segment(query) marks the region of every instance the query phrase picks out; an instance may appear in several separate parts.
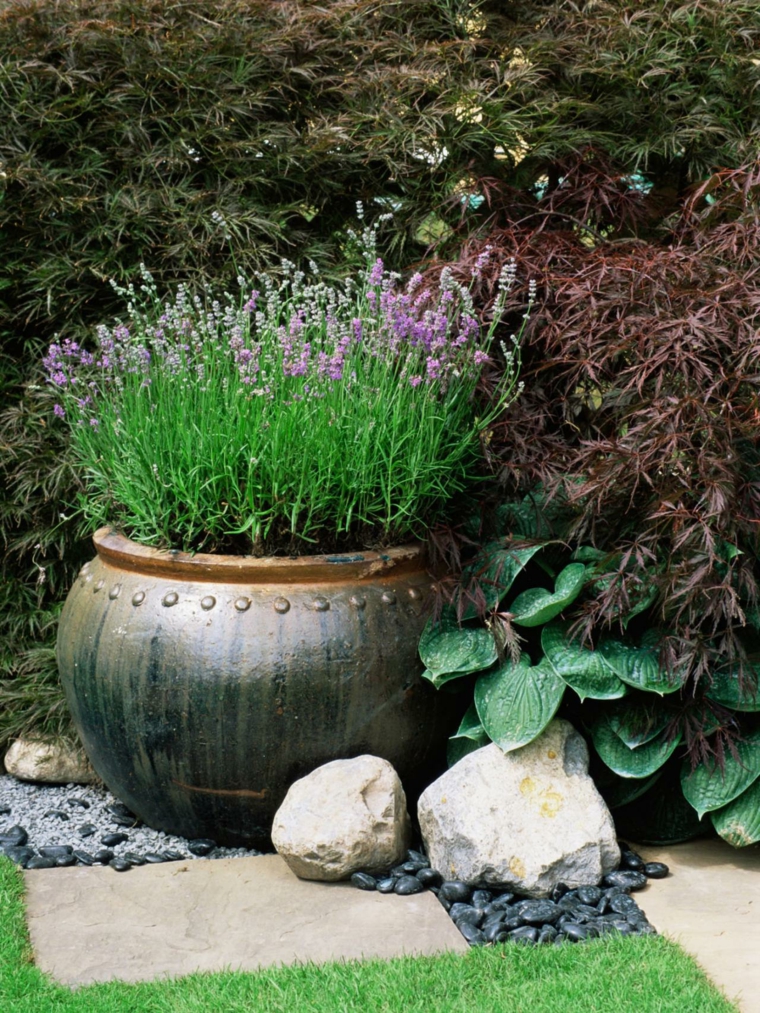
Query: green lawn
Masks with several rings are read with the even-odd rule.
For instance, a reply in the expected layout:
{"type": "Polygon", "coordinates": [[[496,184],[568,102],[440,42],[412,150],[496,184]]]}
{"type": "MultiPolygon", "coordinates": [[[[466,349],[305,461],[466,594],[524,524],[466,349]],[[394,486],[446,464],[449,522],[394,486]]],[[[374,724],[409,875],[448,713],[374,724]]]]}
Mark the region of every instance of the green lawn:
{"type": "Polygon", "coordinates": [[[577,946],[533,948],[515,945],[470,951],[467,955],[313,966],[306,965],[252,973],[200,974],[162,983],[134,985],[118,984],[90,986],[74,992],[52,984],[33,966],[24,917],[22,875],[7,859],[0,859],[0,1013],[265,1013],[343,1013],[347,1011],[386,1013],[730,1013],[736,1009],[714,989],[694,962],[675,945],[659,937],[611,938],[577,946]]]}

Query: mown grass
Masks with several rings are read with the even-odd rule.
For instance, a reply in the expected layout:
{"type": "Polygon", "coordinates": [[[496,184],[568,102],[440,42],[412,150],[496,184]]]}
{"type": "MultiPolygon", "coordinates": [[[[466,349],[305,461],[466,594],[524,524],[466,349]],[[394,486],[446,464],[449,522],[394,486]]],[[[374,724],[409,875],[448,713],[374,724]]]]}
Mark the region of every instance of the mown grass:
{"type": "Polygon", "coordinates": [[[711,985],[694,961],[674,944],[660,937],[610,938],[579,946],[532,948],[514,945],[500,948],[472,950],[464,956],[457,955],[267,969],[256,973],[195,974],[181,979],[134,985],[118,983],[90,986],[74,991],[55,985],[34,967],[25,923],[22,874],[8,861],[0,858],[0,1010],[4,1013],[286,1013],[343,1013],[360,1009],[364,1013],[579,1013],[735,1013],[736,1008],[711,985]]]}

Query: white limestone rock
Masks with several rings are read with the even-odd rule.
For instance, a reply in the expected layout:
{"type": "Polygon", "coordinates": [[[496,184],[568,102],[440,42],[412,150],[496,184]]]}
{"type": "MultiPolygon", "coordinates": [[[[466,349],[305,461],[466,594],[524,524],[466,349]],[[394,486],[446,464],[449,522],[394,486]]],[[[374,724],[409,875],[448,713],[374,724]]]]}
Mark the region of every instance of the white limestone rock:
{"type": "Polygon", "coordinates": [[[292,785],[274,818],[272,836],[275,848],[298,877],[311,880],[334,881],[347,878],[355,871],[363,870],[381,872],[402,861],[410,844],[411,828],[404,791],[395,769],[388,761],[371,755],[364,755],[353,759],[332,761],[318,768],[292,785]]]}
{"type": "Polygon", "coordinates": [[[5,768],[8,773],[23,781],[35,781],[54,784],[65,784],[69,783],[86,784],[98,783],[99,779],[82,749],[64,740],[46,741],[30,738],[22,738],[14,741],[6,753],[4,759],[5,768]]]}
{"type": "Polygon", "coordinates": [[[506,754],[494,743],[470,753],[427,788],[419,800],[418,815],[422,834],[432,866],[446,879],[506,887],[535,898],[547,897],[559,881],[573,887],[598,883],[602,876],[618,867],[620,856],[612,817],[588,773],[588,751],[584,740],[566,720],[554,720],[536,741],[506,754]]]}

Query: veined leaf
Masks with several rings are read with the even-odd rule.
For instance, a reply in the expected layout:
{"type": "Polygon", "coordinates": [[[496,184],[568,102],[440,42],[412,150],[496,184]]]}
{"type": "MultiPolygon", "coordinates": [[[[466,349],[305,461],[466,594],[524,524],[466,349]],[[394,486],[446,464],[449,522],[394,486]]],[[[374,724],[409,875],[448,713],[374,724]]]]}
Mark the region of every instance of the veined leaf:
{"type": "Polygon", "coordinates": [[[611,728],[628,748],[634,749],[649,742],[660,734],[666,727],[670,719],[668,712],[663,709],[662,705],[632,704],[624,704],[607,712],[611,728]]]}
{"type": "Polygon", "coordinates": [[[638,689],[663,695],[677,691],[683,684],[684,678],[679,674],[667,672],[660,667],[658,647],[645,643],[637,647],[609,637],[600,643],[598,649],[610,666],[621,680],[638,689]]]}
{"type": "Polygon", "coordinates": [[[627,687],[616,675],[599,652],[584,647],[570,639],[567,634],[569,623],[551,623],[543,627],[541,638],[541,644],[547,658],[554,671],[576,692],[582,701],[587,698],[598,699],[617,699],[627,694],[627,687]]]}
{"type": "Polygon", "coordinates": [[[469,738],[451,737],[448,742],[447,747],[447,764],[449,768],[451,767],[466,755],[489,744],[490,740],[487,734],[483,731],[481,736],[477,739],[469,738]]]}
{"type": "Polygon", "coordinates": [[[497,660],[497,652],[493,637],[489,631],[479,628],[460,628],[450,622],[443,622],[436,625],[429,620],[420,639],[419,650],[420,656],[428,671],[422,674],[437,686],[451,679],[490,667],[497,660]]]}
{"type": "MultiPolygon", "coordinates": [[[[539,544],[518,549],[510,548],[508,539],[500,539],[485,545],[476,558],[464,571],[463,578],[472,580],[476,579],[483,589],[489,610],[495,608],[499,602],[509,591],[517,576],[532,558],[544,545],[539,544]]],[[[472,603],[467,603],[463,613],[463,619],[474,618],[477,611],[472,603]]]]}
{"type": "Polygon", "coordinates": [[[743,847],[760,841],[760,780],[756,780],[746,791],[724,808],[711,814],[711,820],[717,832],[722,838],[735,847],[743,847]]]}
{"type": "Polygon", "coordinates": [[[544,658],[537,666],[531,666],[529,658],[524,653],[517,664],[509,661],[490,673],[482,675],[476,682],[474,695],[477,712],[487,734],[506,753],[529,743],[541,733],[557,712],[566,685],[544,658]]]}
{"type": "Polygon", "coordinates": [[[745,740],[736,744],[738,760],[728,751],[725,755],[723,772],[715,761],[701,764],[692,771],[688,762],[684,763],[681,775],[682,786],[684,795],[697,812],[700,818],[707,812],[712,812],[730,803],[748,789],[760,776],[760,731],[756,731],[745,740]]]}
{"type": "Polygon", "coordinates": [[[629,804],[644,794],[658,781],[662,774],[661,768],[648,778],[638,779],[617,777],[613,783],[599,790],[610,810],[629,804]]]}
{"type": "Polygon", "coordinates": [[[622,777],[631,778],[645,778],[650,776],[662,766],[675,750],[680,740],[680,734],[668,742],[662,735],[633,749],[626,746],[613,729],[608,715],[604,715],[592,727],[591,731],[593,743],[600,757],[607,766],[622,777]]]}
{"type": "Polygon", "coordinates": [[[473,701],[470,705],[462,720],[456,733],[450,737],[451,739],[462,738],[468,738],[477,741],[484,737],[486,734],[473,701]]]}
{"type": "Polygon", "coordinates": [[[740,688],[738,674],[734,672],[719,672],[714,674],[712,678],[712,684],[706,693],[708,699],[740,712],[760,712],[760,673],[757,666],[753,666],[758,681],[754,687],[745,683],[743,692],[740,688]]]}
{"type": "Polygon", "coordinates": [[[544,624],[557,616],[565,607],[573,602],[580,593],[586,581],[586,567],[580,563],[571,563],[560,572],[555,583],[554,594],[542,588],[534,588],[527,590],[518,596],[509,608],[515,623],[529,628],[544,624]]]}

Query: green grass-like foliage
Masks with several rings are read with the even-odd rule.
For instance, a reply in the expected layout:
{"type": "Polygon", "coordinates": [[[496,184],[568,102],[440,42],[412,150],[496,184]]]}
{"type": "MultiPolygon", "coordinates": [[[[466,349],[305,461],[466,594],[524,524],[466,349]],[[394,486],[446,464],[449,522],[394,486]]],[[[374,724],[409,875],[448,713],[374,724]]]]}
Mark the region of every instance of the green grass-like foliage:
{"type": "Polygon", "coordinates": [[[120,983],[87,986],[74,991],[51,983],[33,964],[24,921],[22,875],[5,859],[0,857],[0,992],[4,1013],[209,1013],[293,1013],[343,1013],[360,1010],[372,1013],[482,1013],[530,1009],[534,1013],[654,1013],[735,1013],[736,1008],[713,987],[696,963],[675,944],[661,937],[609,938],[577,946],[531,948],[514,944],[439,956],[271,968],[254,973],[233,972],[191,975],[184,978],[132,985],[120,983]]]}
{"type": "Polygon", "coordinates": [[[377,256],[375,229],[366,229],[358,239],[366,263],[361,273],[333,286],[286,263],[280,280],[261,273],[235,304],[191,298],[181,286],[174,301],[162,305],[150,275],[145,274],[142,306],[134,289],[128,290],[128,322],[99,328],[95,353],[68,341],[52,345],[46,361],[61,398],[54,411],[71,425],[74,450],[86,490],[81,509],[94,524],[113,523],[140,542],[189,550],[236,548],[258,552],[386,545],[421,536],[454,495],[481,477],[480,436],[517,391],[514,345],[499,388],[484,407],[475,392],[512,275],[507,269],[490,328],[480,331],[467,290],[445,278],[436,294],[420,288],[420,274],[400,290],[377,256]]]}

